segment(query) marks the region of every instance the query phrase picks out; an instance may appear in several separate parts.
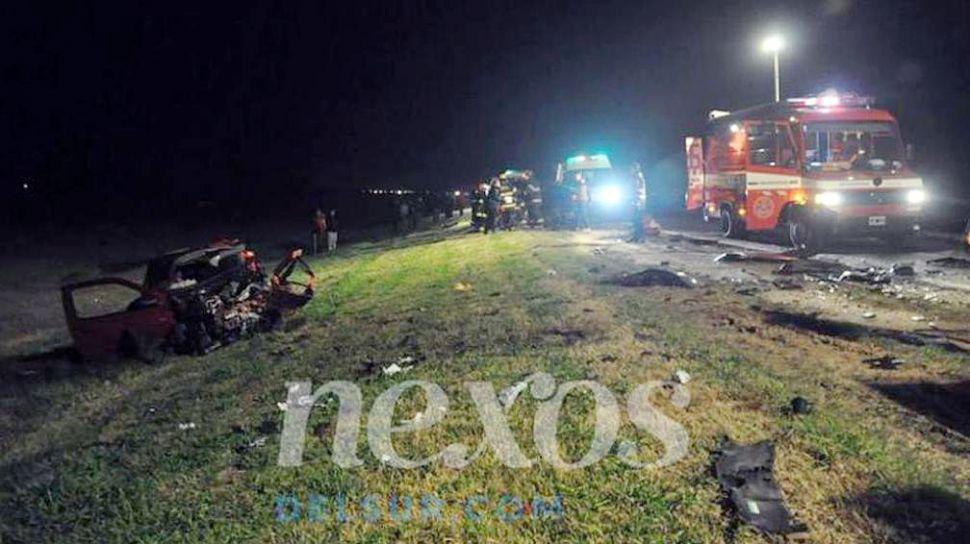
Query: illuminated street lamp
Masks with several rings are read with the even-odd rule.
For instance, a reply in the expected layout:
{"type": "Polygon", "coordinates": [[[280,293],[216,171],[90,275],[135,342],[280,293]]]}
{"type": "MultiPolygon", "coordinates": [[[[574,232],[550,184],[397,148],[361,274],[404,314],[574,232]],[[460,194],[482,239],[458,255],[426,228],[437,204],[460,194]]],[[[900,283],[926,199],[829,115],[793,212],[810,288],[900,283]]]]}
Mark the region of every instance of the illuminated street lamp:
{"type": "Polygon", "coordinates": [[[762,41],[762,50],[773,55],[774,75],[774,80],[775,102],[780,102],[779,56],[779,52],[785,47],[784,39],[779,35],[771,35],[762,41]]]}

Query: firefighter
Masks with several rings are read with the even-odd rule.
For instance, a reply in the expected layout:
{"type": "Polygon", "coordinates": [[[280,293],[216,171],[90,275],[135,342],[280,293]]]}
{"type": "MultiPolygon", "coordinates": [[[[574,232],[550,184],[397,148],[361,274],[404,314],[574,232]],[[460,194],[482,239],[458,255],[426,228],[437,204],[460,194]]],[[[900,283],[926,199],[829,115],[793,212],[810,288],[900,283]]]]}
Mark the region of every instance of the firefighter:
{"type": "Polygon", "coordinates": [[[501,191],[501,181],[497,178],[493,178],[490,185],[485,199],[486,209],[486,219],[484,233],[487,234],[496,230],[496,228],[502,202],[501,191]]]}
{"type": "Polygon", "coordinates": [[[970,220],[968,220],[964,232],[964,250],[970,254],[970,220]]]}
{"type": "Polygon", "coordinates": [[[645,222],[647,221],[646,204],[647,191],[646,190],[646,181],[639,163],[633,163],[632,172],[636,187],[636,192],[633,213],[633,235],[632,237],[634,242],[642,242],[645,237],[645,222]]]}
{"type": "Polygon", "coordinates": [[[534,226],[538,225],[540,218],[540,211],[542,204],[542,199],[540,186],[530,180],[525,184],[524,199],[528,226],[534,226]]]}
{"type": "Polygon", "coordinates": [[[501,199],[500,210],[500,227],[504,230],[512,230],[516,221],[517,217],[518,204],[517,191],[514,185],[510,181],[500,186],[499,194],[501,199]]]}
{"type": "Polygon", "coordinates": [[[313,222],[311,233],[313,251],[314,255],[317,255],[324,239],[327,228],[327,215],[318,207],[314,213],[313,222]]]}
{"type": "Polygon", "coordinates": [[[486,202],[489,186],[486,182],[482,182],[477,187],[472,196],[471,212],[472,216],[472,227],[477,232],[484,228],[486,221],[487,211],[486,202]]]}
{"type": "Polygon", "coordinates": [[[575,219],[574,228],[578,229],[581,228],[586,231],[590,230],[589,209],[590,196],[587,181],[582,174],[576,174],[577,186],[575,193],[573,195],[573,201],[575,213],[575,219]]]}

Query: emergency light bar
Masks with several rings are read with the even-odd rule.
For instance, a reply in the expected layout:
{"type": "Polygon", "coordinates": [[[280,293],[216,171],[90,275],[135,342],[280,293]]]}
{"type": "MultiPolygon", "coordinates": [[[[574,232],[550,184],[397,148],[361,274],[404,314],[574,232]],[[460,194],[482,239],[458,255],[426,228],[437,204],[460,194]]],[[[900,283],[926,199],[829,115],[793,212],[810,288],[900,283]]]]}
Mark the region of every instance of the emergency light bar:
{"type": "Polygon", "coordinates": [[[572,156],[566,159],[566,171],[583,170],[612,169],[611,161],[606,154],[596,154],[591,156],[583,155],[572,156]]]}
{"type": "Polygon", "coordinates": [[[786,100],[792,106],[808,107],[812,108],[817,107],[827,108],[832,107],[869,107],[875,103],[874,98],[866,96],[861,96],[854,93],[839,93],[832,91],[828,91],[818,95],[806,97],[792,98],[786,100]]]}

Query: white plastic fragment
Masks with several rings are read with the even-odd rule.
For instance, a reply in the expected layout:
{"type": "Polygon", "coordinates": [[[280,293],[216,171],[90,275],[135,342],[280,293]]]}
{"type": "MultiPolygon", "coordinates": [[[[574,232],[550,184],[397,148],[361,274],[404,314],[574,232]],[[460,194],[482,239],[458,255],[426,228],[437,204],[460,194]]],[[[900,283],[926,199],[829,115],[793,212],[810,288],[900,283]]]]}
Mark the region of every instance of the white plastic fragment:
{"type": "Polygon", "coordinates": [[[409,371],[413,366],[406,366],[402,367],[396,363],[391,363],[390,365],[382,369],[383,374],[388,375],[396,375],[396,374],[409,371]]]}

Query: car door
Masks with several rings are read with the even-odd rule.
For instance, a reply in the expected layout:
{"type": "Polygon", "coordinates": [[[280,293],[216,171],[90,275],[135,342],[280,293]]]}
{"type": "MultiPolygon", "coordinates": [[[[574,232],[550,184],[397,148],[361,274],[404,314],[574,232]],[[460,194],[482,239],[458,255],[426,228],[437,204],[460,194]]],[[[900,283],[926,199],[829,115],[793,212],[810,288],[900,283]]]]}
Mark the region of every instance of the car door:
{"type": "Polygon", "coordinates": [[[62,299],[67,325],[76,349],[84,357],[94,359],[115,358],[118,354],[122,339],[127,333],[138,339],[145,338],[163,340],[173,332],[176,321],[164,292],[151,292],[143,293],[139,285],[121,278],[106,278],[62,286],[62,299]]]}

